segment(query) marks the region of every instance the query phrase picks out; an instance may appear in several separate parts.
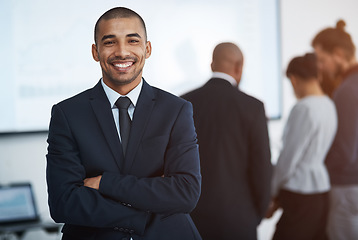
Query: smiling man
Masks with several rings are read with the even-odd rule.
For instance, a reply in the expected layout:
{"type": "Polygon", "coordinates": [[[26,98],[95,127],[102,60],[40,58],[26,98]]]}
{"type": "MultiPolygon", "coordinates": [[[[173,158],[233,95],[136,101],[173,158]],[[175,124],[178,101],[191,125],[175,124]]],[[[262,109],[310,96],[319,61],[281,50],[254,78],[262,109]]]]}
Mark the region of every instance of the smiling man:
{"type": "Polygon", "coordinates": [[[198,149],[193,120],[192,106],[189,102],[149,85],[142,77],[145,60],[151,56],[151,45],[147,38],[145,24],[141,17],[130,9],[120,7],[109,10],[100,17],[95,26],[95,43],[92,47],[92,54],[95,61],[99,62],[102,70],[102,77],[96,86],[53,106],[48,139],[47,170],[47,179],[50,213],[54,220],[65,224],[62,230],[64,240],[106,240],[117,239],[166,240],[201,239],[199,234],[189,215],[196,205],[200,194],[201,180],[198,149]]]}
{"type": "Polygon", "coordinates": [[[143,67],[146,59],[151,55],[151,43],[147,39],[145,27],[143,20],[134,17],[124,18],[120,18],[120,20],[113,15],[105,16],[97,22],[95,29],[95,42],[97,43],[92,45],[92,50],[93,58],[97,61],[99,61],[102,69],[103,79],[104,83],[108,86],[121,94],[126,94],[138,85],[141,80],[143,67]]]}

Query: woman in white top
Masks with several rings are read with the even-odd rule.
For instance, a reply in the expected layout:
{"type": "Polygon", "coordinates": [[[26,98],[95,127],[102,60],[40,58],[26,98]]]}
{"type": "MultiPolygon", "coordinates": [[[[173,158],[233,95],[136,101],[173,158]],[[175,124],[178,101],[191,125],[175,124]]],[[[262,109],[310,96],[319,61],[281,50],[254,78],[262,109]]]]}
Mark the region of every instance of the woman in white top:
{"type": "Polygon", "coordinates": [[[324,162],[327,153],[333,141],[336,132],[337,124],[337,118],[334,103],[325,95],[320,86],[315,55],[311,53],[292,59],[288,66],[286,74],[291,82],[298,101],[291,111],[283,134],[283,147],[276,165],[274,171],[272,182],[272,190],[273,202],[271,206],[273,209],[282,208],[283,213],[279,221],[276,226],[276,230],[273,239],[276,240],[281,239],[300,240],[311,239],[313,240],[326,239],[325,231],[328,208],[328,192],[330,189],[329,177],[324,162]]]}

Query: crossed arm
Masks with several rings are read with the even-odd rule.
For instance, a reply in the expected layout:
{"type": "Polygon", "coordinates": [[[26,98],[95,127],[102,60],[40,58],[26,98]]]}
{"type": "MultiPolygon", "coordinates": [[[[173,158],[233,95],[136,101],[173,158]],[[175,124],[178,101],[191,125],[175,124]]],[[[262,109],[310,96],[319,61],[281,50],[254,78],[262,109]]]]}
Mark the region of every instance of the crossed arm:
{"type": "Polygon", "coordinates": [[[192,120],[192,109],[188,102],[182,108],[172,129],[163,166],[163,176],[139,178],[133,175],[122,174],[117,171],[103,173],[95,177],[89,178],[83,163],[85,159],[80,159],[81,153],[73,133],[74,131],[60,106],[54,106],[51,121],[48,141],[49,145],[47,157],[47,176],[50,211],[54,221],[77,225],[96,227],[106,227],[125,226],[142,235],[151,214],[162,214],[189,213],[195,206],[200,194],[200,187],[201,181],[198,152],[195,132],[192,120]]]}

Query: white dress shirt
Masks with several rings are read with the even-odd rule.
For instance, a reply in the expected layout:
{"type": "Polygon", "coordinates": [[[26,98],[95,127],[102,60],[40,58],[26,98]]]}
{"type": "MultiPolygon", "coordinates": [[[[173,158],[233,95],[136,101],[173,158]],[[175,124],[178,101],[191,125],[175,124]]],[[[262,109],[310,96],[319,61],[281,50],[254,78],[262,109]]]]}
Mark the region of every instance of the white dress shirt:
{"type": "Polygon", "coordinates": [[[237,86],[237,81],[230,75],[225,73],[219,72],[213,72],[212,74],[212,78],[219,78],[224,79],[230,82],[232,84],[230,85],[237,86]]]}
{"type": "MultiPolygon", "coordinates": [[[[119,110],[115,104],[119,97],[127,96],[131,100],[131,104],[128,108],[128,113],[132,121],[133,119],[134,111],[140,94],[143,82],[143,80],[141,80],[139,84],[132,90],[126,95],[122,95],[115,91],[109,87],[104,83],[103,79],[101,79],[101,83],[109,101],[111,106],[112,110],[113,117],[116,124],[118,136],[121,140],[120,134],[119,117],[119,110]]],[[[131,237],[130,240],[134,240],[131,237]]]]}
{"type": "MultiPolygon", "coordinates": [[[[116,124],[118,135],[120,139],[119,113],[119,111],[115,103],[119,97],[124,96],[115,91],[109,87],[104,83],[103,79],[101,79],[101,83],[109,101],[111,105],[114,120],[116,124]]],[[[132,103],[131,104],[128,108],[128,113],[132,121],[133,119],[134,111],[140,94],[143,82],[142,83],[142,79],[139,84],[125,96],[129,98],[130,99],[132,103]]]]}
{"type": "Polygon", "coordinates": [[[272,186],[272,196],[276,197],[280,189],[283,189],[302,194],[309,194],[326,192],[330,189],[330,185],[328,173],[324,163],[326,155],[333,141],[337,127],[337,116],[334,103],[326,96],[309,96],[298,101],[291,111],[283,135],[283,147],[273,173],[272,186]]]}

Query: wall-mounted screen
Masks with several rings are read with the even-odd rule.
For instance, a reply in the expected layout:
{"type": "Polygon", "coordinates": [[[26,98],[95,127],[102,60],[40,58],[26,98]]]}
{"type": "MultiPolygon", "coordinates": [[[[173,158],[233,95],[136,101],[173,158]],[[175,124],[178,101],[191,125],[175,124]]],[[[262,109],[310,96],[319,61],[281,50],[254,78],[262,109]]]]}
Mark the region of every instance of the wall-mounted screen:
{"type": "Polygon", "coordinates": [[[99,16],[112,7],[119,6],[129,7],[139,13],[146,22],[149,40],[152,44],[152,56],[146,61],[143,76],[149,84],[179,95],[202,85],[211,77],[210,65],[212,52],[216,44],[226,41],[234,42],[241,48],[245,58],[243,78],[240,84],[242,90],[264,101],[268,118],[278,118],[281,114],[281,88],[279,16],[278,0],[170,0],[166,1],[152,0],[119,1],[109,0],[100,1],[88,0],[67,0],[57,1],[35,0],[0,1],[0,23],[2,35],[0,39],[0,51],[2,55],[0,62],[1,69],[0,74],[0,129],[0,133],[16,132],[47,131],[52,105],[60,101],[95,85],[102,75],[99,64],[92,59],[91,49],[94,25],[99,16]]]}

